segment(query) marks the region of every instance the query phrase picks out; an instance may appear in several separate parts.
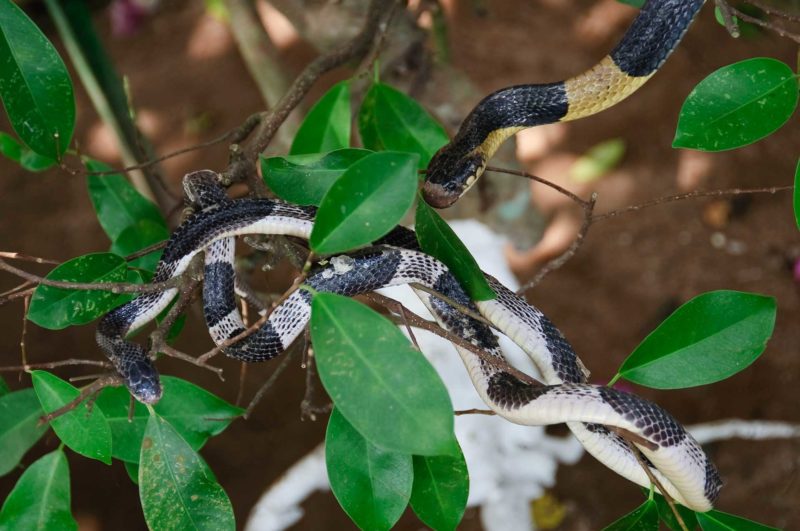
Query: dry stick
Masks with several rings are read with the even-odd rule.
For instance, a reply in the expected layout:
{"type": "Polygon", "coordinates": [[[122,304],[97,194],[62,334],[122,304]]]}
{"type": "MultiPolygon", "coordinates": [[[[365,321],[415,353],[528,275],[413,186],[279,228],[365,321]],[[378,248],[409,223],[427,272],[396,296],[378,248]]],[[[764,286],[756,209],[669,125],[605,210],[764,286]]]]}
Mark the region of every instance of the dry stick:
{"type": "MultiPolygon", "coordinates": [[[[34,292],[36,288],[35,286],[25,290],[13,292],[20,287],[12,289],[12,293],[6,295],[0,296],[0,306],[6,303],[16,299],[30,296],[34,292]]],[[[29,282],[25,284],[31,284],[29,282]]]]}
{"type": "Polygon", "coordinates": [[[180,277],[174,277],[164,282],[147,284],[119,283],[84,283],[56,281],[35,275],[10,265],[4,260],[0,259],[0,269],[32,282],[39,284],[63,289],[84,290],[97,290],[108,291],[115,294],[130,293],[148,293],[162,291],[176,287],[179,282],[180,277]]]}
{"type": "Polygon", "coordinates": [[[527,172],[509,169],[488,166],[485,171],[490,171],[518,176],[527,178],[545,185],[557,191],[566,196],[585,209],[589,206],[589,201],[584,200],[572,192],[550,181],[527,172]]]}
{"type": "Polygon", "coordinates": [[[724,25],[729,34],[734,38],[738,38],[740,36],[740,32],[732,13],[732,9],[726,1],[722,0],[716,0],[716,4],[720,11],[724,25]]]}
{"type": "Polygon", "coordinates": [[[532,288],[539,284],[547,275],[563,266],[569,260],[575,255],[585,239],[589,229],[593,221],[593,212],[597,198],[597,194],[593,193],[589,201],[585,203],[584,210],[584,220],[575,238],[566,251],[559,256],[547,262],[535,276],[516,291],[518,295],[524,294],[527,290],[532,288]]]}
{"type": "Polygon", "coordinates": [[[752,5],[758,8],[763,11],[767,14],[772,15],[792,21],[796,22],[800,22],[800,15],[795,14],[775,9],[775,7],[768,4],[759,0],[747,0],[747,3],[752,5]]]}
{"type": "Polygon", "coordinates": [[[27,365],[27,353],[25,341],[27,332],[27,317],[29,306],[30,300],[30,296],[24,298],[24,307],[22,315],[22,331],[19,345],[20,347],[21,360],[23,365],[27,365]]]}
{"type": "Polygon", "coordinates": [[[496,415],[496,412],[492,410],[476,409],[469,409],[465,410],[457,410],[453,412],[457,416],[474,414],[491,416],[492,415],[496,415]]]}
{"type": "Polygon", "coordinates": [[[230,164],[223,174],[223,185],[247,181],[252,191],[262,194],[266,191],[265,186],[255,173],[255,164],[260,154],[269,144],[279,127],[305,96],[321,75],[351,60],[361,58],[370,50],[375,34],[379,27],[379,23],[390,4],[390,0],[371,0],[363,28],[354,38],[336,49],[318,57],[310,63],[293,82],[290,88],[273,109],[262,115],[262,120],[256,129],[252,140],[242,152],[234,153],[230,164]]]}
{"type": "Polygon", "coordinates": [[[41,264],[59,264],[60,262],[50,259],[39,257],[27,255],[15,252],[0,252],[0,258],[4,258],[11,259],[33,262],[41,264]]]}
{"type": "Polygon", "coordinates": [[[770,22],[765,21],[747,14],[735,8],[729,6],[730,12],[743,21],[756,25],[774,32],[780,36],[791,40],[800,45],[800,36],[770,22]]]}
{"type": "Polygon", "coordinates": [[[787,185],[783,186],[779,186],[743,189],[739,188],[702,191],[694,191],[682,194],[666,196],[635,205],[630,206],[601,214],[592,216],[592,223],[654,206],[666,203],[685,199],[701,197],[708,197],[765,193],[773,194],[794,189],[794,185],[787,185]]]}
{"type": "Polygon", "coordinates": [[[285,369],[289,366],[289,362],[293,359],[298,349],[290,349],[280,364],[276,368],[264,384],[258,390],[242,415],[242,416],[246,421],[252,413],[255,407],[260,401],[267,390],[271,388],[285,369]]]}
{"type": "Polygon", "coordinates": [[[70,359],[51,362],[33,363],[14,366],[6,366],[0,367],[0,372],[28,372],[35,369],[51,369],[64,366],[85,365],[90,365],[105,368],[111,368],[114,366],[107,362],[95,360],[81,359],[70,358],[70,359]]]}
{"type": "MultiPolygon", "coordinates": [[[[503,359],[489,355],[481,349],[470,342],[409,310],[404,307],[405,320],[413,326],[431,332],[448,341],[475,354],[483,361],[497,369],[507,372],[526,384],[537,386],[541,384],[535,379],[510,365],[503,359]]],[[[365,294],[365,298],[382,306],[391,312],[399,315],[402,304],[396,300],[374,292],[365,294]]],[[[401,321],[394,320],[400,325],[405,324],[401,321]]]]}
{"type": "MultiPolygon", "coordinates": [[[[7,296],[24,289],[29,287],[33,285],[34,283],[30,281],[26,281],[0,294],[0,298],[7,296]]],[[[35,285],[34,287],[31,289],[35,289],[35,285]]]]}
{"type": "Polygon", "coordinates": [[[126,256],[125,260],[129,262],[141,257],[152,253],[158,250],[165,248],[167,244],[167,240],[153,244],[152,244],[126,256]]]}
{"type": "Polygon", "coordinates": [[[442,294],[434,289],[422,284],[415,282],[413,282],[408,285],[413,288],[427,293],[441,300],[461,313],[486,325],[496,329],[496,326],[481,315],[473,310],[442,294]]]}
{"type": "Polygon", "coordinates": [[[305,364],[306,369],[305,382],[305,390],[304,397],[301,403],[301,420],[307,420],[316,421],[317,415],[327,413],[331,411],[333,406],[330,402],[323,406],[313,406],[316,385],[315,387],[316,367],[315,357],[313,351],[309,346],[308,340],[306,337],[305,364]]]}
{"type": "Polygon", "coordinates": [[[616,427],[608,426],[608,428],[622,438],[626,443],[653,485],[657,487],[673,513],[678,523],[683,531],[689,531],[678,510],[673,499],[667,492],[661,483],[652,472],[647,464],[644,460],[640,450],[635,444],[642,444],[652,449],[658,447],[655,444],[625,429],[616,427]]]}
{"type": "Polygon", "coordinates": [[[79,396],[74,399],[63,406],[39,418],[39,425],[49,422],[60,416],[65,414],[77,408],[83,401],[92,396],[101,390],[106,387],[123,385],[123,380],[118,374],[111,374],[102,376],[87,386],[81,389],[79,396]]]}

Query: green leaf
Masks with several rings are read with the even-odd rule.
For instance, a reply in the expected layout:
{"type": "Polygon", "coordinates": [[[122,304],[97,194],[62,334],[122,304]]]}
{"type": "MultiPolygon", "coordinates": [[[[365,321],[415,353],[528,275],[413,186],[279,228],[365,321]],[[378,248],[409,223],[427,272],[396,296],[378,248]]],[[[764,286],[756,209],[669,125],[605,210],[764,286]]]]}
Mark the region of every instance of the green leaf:
{"type": "Polygon", "coordinates": [[[765,525],[733,515],[715,510],[704,513],[696,513],[698,523],[703,531],[777,531],[777,528],[765,525]]]}
{"type": "MultiPolygon", "coordinates": [[[[39,285],[34,292],[29,307],[27,318],[41,327],[51,329],[62,329],[68,326],[85,324],[106,313],[121,303],[120,296],[108,291],[65,289],[39,285]]],[[[87,283],[104,282],[125,282],[127,275],[127,267],[123,258],[111,253],[93,253],[72,259],[59,265],[44,277],[49,280],[87,283]]]]}
{"type": "MultiPolygon", "coordinates": [[[[188,381],[169,376],[161,376],[163,391],[162,399],[153,407],[156,413],[170,423],[194,450],[199,450],[209,438],[222,432],[243,410],[229,403],[188,381]]],[[[133,415],[128,421],[130,398],[130,394],[126,389],[119,387],[103,389],[99,395],[96,402],[102,409],[110,426],[113,440],[111,456],[124,461],[138,463],[141,445],[149,415],[143,404],[135,401],[133,415]]]]}
{"type": "Polygon", "coordinates": [[[659,521],[657,508],[654,501],[649,499],[633,511],[603,529],[606,531],[658,531],[659,527],[659,521]]]}
{"type": "Polygon", "coordinates": [[[698,84],[685,101],[681,110],[673,147],[688,148],[706,151],[722,151],[747,145],[767,136],[782,126],[794,112],[798,98],[798,83],[792,69],[783,62],[769,58],[753,58],[726,66],[714,72],[698,84]]]}
{"type": "Polygon", "coordinates": [[[644,6],[645,0],[618,0],[620,3],[629,5],[636,8],[641,8],[644,6]]]}
{"type": "Polygon", "coordinates": [[[371,153],[369,150],[350,148],[324,153],[283,157],[261,158],[261,167],[265,182],[277,196],[289,202],[301,205],[312,205],[319,206],[322,199],[334,182],[353,164],[371,153]]]}
{"type": "MultiPolygon", "coordinates": [[[[152,245],[169,239],[170,233],[166,226],[160,222],[155,222],[150,219],[140,219],[130,226],[124,229],[113,243],[109,251],[121,256],[126,256],[152,245]]],[[[154,272],[163,251],[158,250],[129,262],[130,267],[142,269],[150,273],[154,272]]]]}
{"type": "Polygon", "coordinates": [[[67,69],[53,46],[36,26],[15,3],[9,0],[2,0],[0,4],[0,95],[14,131],[25,144],[38,154],[53,159],[59,159],[71,142],[75,123],[75,104],[72,85],[67,69]]]}
{"type": "MultiPolygon", "coordinates": [[[[100,407],[84,401],[80,406],[52,420],[50,424],[55,432],[65,445],[76,452],[87,457],[96,459],[106,464],[111,464],[112,439],[109,425],[100,407]]],[[[80,395],[80,391],[69,383],[45,371],[38,370],[31,373],[33,384],[43,409],[47,413],[53,412],[76,398],[80,395]]]]}
{"type": "Polygon", "coordinates": [[[795,217],[796,223],[799,230],[800,230],[800,158],[799,160],[796,169],[794,181],[793,200],[793,206],[795,217]]]}
{"type": "MultiPolygon", "coordinates": [[[[756,37],[762,33],[761,27],[742,20],[735,15],[731,15],[735,25],[738,29],[741,37],[748,38],[756,37]]],[[[746,15],[762,20],[765,18],[763,11],[756,7],[749,4],[737,4],[736,9],[746,15]]],[[[719,25],[725,27],[725,21],[719,6],[714,8],[715,18],[719,25]]]]}
{"type": "Polygon", "coordinates": [[[381,152],[368,155],[351,165],[330,188],[322,200],[309,241],[312,250],[319,254],[329,254],[346,251],[369,243],[385,235],[400,222],[413,203],[418,181],[416,169],[417,156],[411,154],[394,152],[381,152]]]}
{"type": "Polygon", "coordinates": [[[64,530],[77,530],[77,523],[70,512],[70,476],[67,460],[62,450],[58,449],[38,459],[22,474],[0,510],[0,529],[47,531],[51,529],[64,530]]]}
{"type": "Polygon", "coordinates": [[[377,530],[390,529],[400,517],[408,504],[414,479],[411,455],[392,452],[380,448],[367,441],[335,408],[330,415],[325,442],[326,462],[331,489],[342,507],[351,519],[362,529],[377,530]]]}
{"type": "MultiPolygon", "coordinates": [[[[653,492],[653,498],[657,507],[659,518],[673,531],[683,531],[674,514],[664,498],[659,494],[653,492]]],[[[697,528],[698,524],[695,512],[679,504],[674,504],[688,529],[693,530],[697,528]]]]}
{"type": "Polygon", "coordinates": [[[596,145],[591,148],[579,158],[569,169],[569,175],[571,179],[577,182],[584,183],[591,182],[600,178],[619,165],[625,153],[625,141],[619,137],[614,139],[607,140],[596,145]]]}
{"type": "Polygon", "coordinates": [[[139,492],[145,519],[150,529],[235,530],[233,511],[228,497],[203,460],[168,422],[153,412],[148,420],[141,448],[139,472],[139,492]]]}
{"type": "Polygon", "coordinates": [[[426,455],[455,454],[457,449],[453,428],[453,410],[448,393],[437,373],[421,353],[413,348],[399,329],[387,319],[360,303],[343,296],[321,292],[313,297],[310,329],[321,381],[339,411],[368,441],[385,449],[410,454],[426,455]]]}
{"type": "MultiPolygon", "coordinates": [[[[109,175],[87,175],[87,183],[91,200],[95,209],[99,222],[112,242],[116,241],[127,228],[133,227],[142,220],[148,220],[155,224],[160,225],[166,232],[167,226],[157,206],[140,194],[122,174],[111,174],[109,175]]],[[[95,160],[87,159],[85,163],[87,170],[91,172],[109,171],[111,168],[106,164],[95,160]]]]}
{"type": "Polygon", "coordinates": [[[417,238],[423,251],[444,263],[450,270],[467,292],[472,300],[480,301],[493,299],[497,296],[490,287],[483,273],[467,248],[449,226],[438,214],[435,210],[420,199],[417,204],[415,227],[417,238]]]}
{"type": "Polygon", "coordinates": [[[10,393],[10,389],[4,379],[0,376],[0,398],[4,396],[9,393],[10,393]]]}
{"type": "Polygon", "coordinates": [[[419,154],[418,169],[424,169],[438,149],[447,143],[449,139],[443,127],[432,118],[419,103],[396,89],[381,83],[374,83],[364,98],[359,114],[359,130],[364,147],[377,151],[390,150],[419,154]]]}
{"type": "Polygon", "coordinates": [[[469,477],[465,459],[459,448],[458,456],[421,456],[417,455],[413,457],[414,473],[414,480],[410,503],[415,513],[423,523],[436,530],[452,530],[456,529],[463,516],[469,494],[469,477]]]}
{"type": "Polygon", "coordinates": [[[3,395],[0,399],[0,450],[0,476],[5,475],[16,467],[24,455],[41,437],[47,430],[47,426],[38,426],[39,418],[44,415],[33,388],[29,388],[3,395]]]}
{"type": "Polygon", "coordinates": [[[139,467],[138,463],[134,463],[123,461],[124,469],[125,467],[126,472],[133,483],[137,485],[139,484],[138,473],[139,475],[139,467]]]}
{"type": "Polygon", "coordinates": [[[723,290],[703,293],[681,306],[652,332],[644,340],[622,364],[619,374],[626,379],[635,383],[659,389],[672,389],[704,385],[725,379],[749,366],[763,351],[773,331],[776,313],[776,304],[774,298],[750,293],[723,290]]]}
{"type": "Polygon", "coordinates": [[[56,161],[38,154],[27,147],[19,143],[16,139],[4,132],[0,132],[0,153],[12,160],[18,163],[25,169],[29,171],[36,172],[42,171],[51,167],[56,164],[56,161]]]}
{"type": "Polygon", "coordinates": [[[309,111],[299,128],[293,141],[290,151],[290,155],[298,155],[331,151],[348,147],[350,143],[351,116],[350,101],[350,86],[348,81],[342,81],[333,86],[309,111]]]}

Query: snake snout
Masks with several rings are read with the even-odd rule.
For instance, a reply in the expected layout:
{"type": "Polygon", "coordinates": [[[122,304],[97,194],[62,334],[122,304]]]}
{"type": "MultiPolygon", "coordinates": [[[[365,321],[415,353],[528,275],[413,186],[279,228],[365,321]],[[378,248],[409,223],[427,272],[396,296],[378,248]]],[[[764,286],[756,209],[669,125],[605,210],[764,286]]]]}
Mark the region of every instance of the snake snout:
{"type": "Polygon", "coordinates": [[[162,389],[159,376],[152,363],[147,357],[130,363],[126,368],[126,374],[123,376],[127,387],[132,395],[139,401],[145,404],[154,404],[158,402],[162,395],[162,389]]]}
{"type": "Polygon", "coordinates": [[[450,206],[458,200],[477,180],[483,171],[485,163],[484,158],[478,154],[473,154],[457,157],[448,152],[446,148],[442,148],[432,159],[427,171],[422,191],[425,201],[436,208],[445,208],[450,206]]]}

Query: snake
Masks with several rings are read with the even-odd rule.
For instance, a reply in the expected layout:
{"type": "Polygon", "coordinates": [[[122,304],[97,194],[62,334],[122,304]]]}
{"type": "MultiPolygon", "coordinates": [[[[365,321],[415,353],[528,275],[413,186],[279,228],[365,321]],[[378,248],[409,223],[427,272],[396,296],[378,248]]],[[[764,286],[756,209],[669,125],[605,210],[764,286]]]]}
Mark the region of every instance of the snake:
{"type": "MultiPolygon", "coordinates": [[[[236,304],[235,238],[244,235],[278,235],[309,239],[317,209],[266,198],[229,199],[213,170],[200,170],[184,178],[185,194],[198,209],[171,234],[158,264],[152,282],[165,282],[184,273],[197,253],[205,253],[203,298],[205,319],[213,341],[229,356],[248,363],[270,360],[286,351],[309,324],[313,291],[353,296],[394,285],[418,284],[438,295],[413,287],[440,326],[466,340],[485,354],[455,346],[479,395],[494,412],[512,422],[525,425],[566,424],[590,454],[626,479],[648,488],[654,476],[663,493],[696,511],[710,511],[723,485],[717,470],[695,439],[663,408],[631,393],[587,382],[587,373],[570,344],[544,314],[490,276],[485,276],[497,297],[488,301],[472,301],[446,266],[420,250],[413,230],[400,226],[365,249],[316,264],[304,281],[309,289],[296,290],[280,303],[256,331],[233,343],[246,329],[236,304]],[[515,341],[538,367],[543,383],[533,383],[508,368],[492,327],[515,341]],[[491,327],[450,304],[454,302],[481,314],[491,327]]],[[[691,0],[650,0],[612,53],[587,73],[562,83],[514,87],[491,94],[472,111],[453,140],[432,158],[422,193],[434,206],[448,206],[474,184],[499,144],[521,128],[589,115],[622,100],[657,70],[683,35],[703,1],[691,0]]],[[[157,403],[162,393],[158,372],[146,349],[125,337],[163,312],[178,293],[177,287],[145,293],[104,315],[98,326],[95,338],[134,397],[145,404],[157,403]]]]}
{"type": "Polygon", "coordinates": [[[590,116],[619,103],[643,85],[661,66],[680,42],[705,0],[648,0],[615,48],[592,68],[572,78],[554,83],[518,85],[504,88],[492,93],[479,102],[463,121],[452,141],[437,151],[428,165],[423,192],[426,202],[438,208],[449,207],[472,187],[483,173],[489,160],[504,141],[524,129],[540,125],[570,121],[590,116]]]}

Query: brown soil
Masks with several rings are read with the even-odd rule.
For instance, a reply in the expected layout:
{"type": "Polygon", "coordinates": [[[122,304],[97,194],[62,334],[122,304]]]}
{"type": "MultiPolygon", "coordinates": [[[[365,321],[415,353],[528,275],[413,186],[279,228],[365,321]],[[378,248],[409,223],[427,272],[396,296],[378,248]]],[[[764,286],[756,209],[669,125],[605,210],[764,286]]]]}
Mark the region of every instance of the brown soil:
{"type": "MultiPolygon", "coordinates": [[[[756,196],[732,203],[732,214],[716,229],[703,220],[712,200],[693,200],[663,205],[594,225],[578,255],[529,294],[560,328],[592,370],[597,381],[607,381],[625,356],[675,306],[701,292],[722,288],[758,292],[778,297],[778,322],[767,350],[754,366],[722,384],[681,391],[636,390],[667,408],[686,424],[733,417],[800,422],[797,406],[800,371],[797,324],[800,314],[798,287],[788,264],[800,255],[800,239],[793,221],[790,193],[756,196]],[[717,248],[709,242],[716,231],[737,245],[717,248]]],[[[212,137],[236,125],[263,106],[229,37],[222,49],[199,58],[187,56],[202,25],[215,24],[203,18],[201,3],[170,2],[133,38],[111,39],[105,16],[97,19],[121,72],[129,76],[134,101],[149,124],[144,128],[161,153],[212,137]],[[210,125],[199,133],[187,132],[187,123],[202,114],[210,125]]],[[[451,11],[450,33],[454,66],[462,70],[485,92],[514,83],[563,79],[590,66],[609,50],[630,19],[631,10],[610,0],[569,2],[496,0],[486,4],[489,14],[480,17],[469,2],[459,2],[451,11]]],[[[621,170],[632,184],[624,202],[633,203],[676,192],[680,152],[669,148],[681,102],[695,84],[714,69],[751,56],[773,56],[794,65],[794,49],[774,37],[734,41],[715,23],[711,6],[706,7],[680,47],[651,83],[613,110],[571,125],[553,151],[578,154],[605,138],[624,137],[629,148],[621,170]]],[[[203,453],[232,499],[240,525],[265,487],[321,440],[325,422],[300,422],[299,407],[304,388],[302,371],[296,365],[286,372],[250,421],[234,423],[225,434],[210,441],[203,453]]],[[[93,215],[83,179],[56,170],[32,176],[6,161],[0,161],[0,248],[64,260],[109,245],[93,215]]],[[[726,482],[718,508],[783,528],[800,528],[799,442],[795,441],[721,442],[708,447],[726,482]]],[[[638,490],[588,457],[573,466],[560,468],[554,494],[569,510],[563,529],[597,529],[636,506],[641,500],[638,490]]],[[[109,467],[70,454],[74,511],[85,528],[144,529],[136,489],[118,462],[109,467]]],[[[712,155],[710,173],[698,185],[704,188],[750,187],[789,184],[793,174],[798,136],[796,124],[789,124],[769,139],[744,149],[712,155]]],[[[66,357],[99,357],[91,326],[52,332],[29,325],[27,345],[30,362],[66,357]]],[[[330,494],[317,494],[305,503],[308,516],[297,529],[336,529],[353,527],[330,494]]],[[[228,376],[224,385],[206,372],[165,359],[161,371],[183,376],[235,401],[238,365],[221,359],[228,376]]],[[[187,170],[223,167],[227,150],[224,144],[172,160],[163,166],[174,188],[187,170]]],[[[17,363],[22,309],[18,303],[0,307],[2,365],[17,363]]],[[[94,133],[99,125],[85,95],[79,90],[78,140],[87,152],[103,147],[94,133]]],[[[210,345],[196,307],[178,347],[199,353],[210,345]]],[[[281,52],[293,73],[312,55],[307,46],[298,45],[281,52]]],[[[272,370],[270,366],[250,366],[244,396],[251,396],[272,370]]],[[[0,481],[0,497],[4,498],[18,476],[14,473],[0,481]]],[[[477,513],[471,509],[464,520],[464,528],[479,528],[477,513]]],[[[599,200],[598,211],[620,200],[611,192],[599,200]]],[[[33,452],[37,455],[56,446],[51,434],[33,452]]],[[[406,514],[399,527],[418,530],[420,523],[406,514]]],[[[28,377],[7,377],[13,388],[29,385],[28,377]]],[[[424,98],[442,101],[433,82],[424,98]]],[[[0,291],[13,286],[16,280],[1,276],[0,291]]]]}

